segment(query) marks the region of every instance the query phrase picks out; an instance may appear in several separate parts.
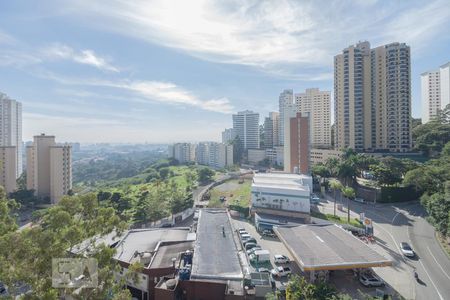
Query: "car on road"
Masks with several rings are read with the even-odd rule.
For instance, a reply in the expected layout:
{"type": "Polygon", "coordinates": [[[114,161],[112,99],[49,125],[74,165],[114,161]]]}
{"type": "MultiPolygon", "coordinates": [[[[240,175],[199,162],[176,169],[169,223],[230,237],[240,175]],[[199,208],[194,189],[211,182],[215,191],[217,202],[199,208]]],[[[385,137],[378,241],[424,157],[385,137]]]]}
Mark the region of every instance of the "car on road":
{"type": "Polygon", "coordinates": [[[276,236],[272,230],[265,229],[267,230],[263,230],[261,234],[263,236],[272,237],[276,237],[276,236]]]}
{"type": "Polygon", "coordinates": [[[270,270],[266,268],[262,267],[260,268],[259,268],[256,270],[260,273],[270,273],[270,270]]]}
{"type": "Polygon", "coordinates": [[[256,250],[262,250],[262,248],[258,245],[256,246],[255,246],[252,248],[248,250],[247,249],[247,254],[249,255],[253,254],[256,250]]]}
{"type": "Polygon", "coordinates": [[[243,233],[242,235],[241,233],[241,237],[240,235],[242,241],[244,241],[248,240],[252,238],[252,236],[247,233],[243,233]]]}
{"type": "Polygon", "coordinates": [[[358,197],[354,199],[354,201],[364,204],[365,202],[366,201],[362,198],[358,198],[358,197]]]}
{"type": "Polygon", "coordinates": [[[250,243],[252,243],[257,244],[257,243],[256,239],[252,238],[248,239],[245,239],[247,240],[243,241],[244,246],[245,246],[250,243]]]}
{"type": "Polygon", "coordinates": [[[362,275],[361,273],[359,280],[364,286],[369,287],[377,287],[384,286],[385,284],[383,280],[377,276],[373,274],[367,273],[363,273],[362,275]]]}
{"type": "Polygon", "coordinates": [[[242,228],[240,228],[236,230],[240,233],[245,232],[247,232],[246,229],[242,228]]]}
{"type": "Polygon", "coordinates": [[[289,258],[288,257],[284,255],[277,254],[275,255],[274,256],[274,262],[278,264],[285,264],[290,262],[289,258]]]}
{"type": "Polygon", "coordinates": [[[320,203],[320,197],[316,194],[312,194],[310,200],[311,203],[316,204],[320,203]]]}
{"type": "Polygon", "coordinates": [[[400,248],[403,255],[407,257],[414,257],[415,255],[415,253],[411,247],[407,242],[401,242],[400,244],[400,248]]]}
{"type": "Polygon", "coordinates": [[[168,228],[173,227],[173,224],[171,223],[164,223],[160,225],[160,228],[168,228]]]}
{"type": "Polygon", "coordinates": [[[246,251],[251,249],[257,246],[257,244],[255,243],[246,243],[245,245],[245,249],[246,251]]]}
{"type": "Polygon", "coordinates": [[[274,276],[279,277],[283,277],[287,276],[292,273],[292,270],[290,269],[292,268],[279,266],[271,270],[271,274],[274,276]]]}

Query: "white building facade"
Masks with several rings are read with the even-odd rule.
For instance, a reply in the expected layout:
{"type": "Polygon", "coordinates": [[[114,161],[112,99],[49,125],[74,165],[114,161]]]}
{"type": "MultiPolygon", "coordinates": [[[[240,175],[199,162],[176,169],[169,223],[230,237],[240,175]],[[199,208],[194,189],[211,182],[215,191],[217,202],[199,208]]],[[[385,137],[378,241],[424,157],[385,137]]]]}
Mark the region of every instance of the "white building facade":
{"type": "Polygon", "coordinates": [[[310,196],[312,188],[312,180],[311,176],[296,174],[270,173],[259,173],[254,176],[251,189],[251,201],[252,209],[260,208],[279,211],[305,213],[310,214],[310,196]]]}
{"type": "Polygon", "coordinates": [[[260,145],[259,122],[259,114],[252,111],[246,110],[233,115],[233,128],[237,136],[239,137],[242,149],[259,149],[260,145]]]}
{"type": "Polygon", "coordinates": [[[290,107],[294,104],[294,99],[293,90],[291,89],[285,89],[284,91],[280,93],[279,98],[279,124],[278,128],[279,132],[278,137],[279,137],[279,141],[278,145],[283,147],[285,140],[285,117],[286,107],[288,112],[289,111],[293,108],[290,107]]]}
{"type": "Polygon", "coordinates": [[[20,176],[23,170],[22,159],[23,152],[22,133],[22,104],[19,102],[10,98],[6,95],[0,92],[0,146],[16,146],[16,179],[20,176]]]}
{"type": "Polygon", "coordinates": [[[222,143],[227,144],[231,143],[235,138],[236,137],[236,133],[234,129],[232,128],[227,128],[229,129],[225,129],[222,133],[222,143]]]}

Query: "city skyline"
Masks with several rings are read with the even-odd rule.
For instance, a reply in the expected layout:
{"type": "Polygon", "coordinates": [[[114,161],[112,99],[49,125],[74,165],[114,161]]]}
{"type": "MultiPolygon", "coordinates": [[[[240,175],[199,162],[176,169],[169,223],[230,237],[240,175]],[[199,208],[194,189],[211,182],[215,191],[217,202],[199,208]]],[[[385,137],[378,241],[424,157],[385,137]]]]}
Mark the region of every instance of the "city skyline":
{"type": "Polygon", "coordinates": [[[220,140],[220,131],[232,127],[231,114],[248,109],[265,116],[271,111],[278,111],[278,96],[285,88],[300,91],[310,88],[331,91],[333,99],[333,55],[361,40],[368,40],[374,47],[393,42],[407,43],[411,48],[412,116],[421,117],[420,74],[448,62],[449,43],[445,31],[450,22],[450,11],[445,1],[390,3],[375,1],[342,4],[338,1],[326,6],[317,3],[277,2],[252,3],[247,2],[239,6],[230,6],[212,2],[204,3],[136,2],[132,5],[114,1],[91,3],[85,0],[60,5],[55,1],[42,1],[38,6],[20,2],[0,3],[0,91],[23,103],[23,140],[27,141],[41,132],[58,136],[60,141],[101,142],[136,142],[167,143],[181,141],[220,140]],[[414,25],[424,20],[426,24],[418,29],[414,25]],[[361,26],[352,26],[357,20],[361,26]]]}

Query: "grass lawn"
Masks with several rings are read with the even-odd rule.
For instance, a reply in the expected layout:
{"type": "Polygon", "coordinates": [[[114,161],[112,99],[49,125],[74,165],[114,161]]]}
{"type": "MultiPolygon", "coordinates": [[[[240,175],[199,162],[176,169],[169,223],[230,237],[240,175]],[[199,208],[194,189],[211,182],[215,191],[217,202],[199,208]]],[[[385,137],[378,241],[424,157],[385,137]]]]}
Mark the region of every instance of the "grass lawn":
{"type": "Polygon", "coordinates": [[[215,187],[210,191],[211,195],[208,207],[224,207],[227,205],[237,205],[243,207],[248,207],[250,203],[251,193],[251,180],[249,179],[244,180],[244,183],[240,184],[238,179],[232,179],[220,185],[215,187]],[[221,196],[224,196],[226,200],[223,203],[219,200],[221,196]]]}
{"type": "Polygon", "coordinates": [[[315,211],[311,211],[311,216],[314,217],[330,221],[335,223],[342,224],[347,224],[360,228],[364,228],[364,227],[358,220],[350,218],[350,222],[347,222],[347,217],[334,216],[333,214],[324,214],[320,212],[315,211]]]}

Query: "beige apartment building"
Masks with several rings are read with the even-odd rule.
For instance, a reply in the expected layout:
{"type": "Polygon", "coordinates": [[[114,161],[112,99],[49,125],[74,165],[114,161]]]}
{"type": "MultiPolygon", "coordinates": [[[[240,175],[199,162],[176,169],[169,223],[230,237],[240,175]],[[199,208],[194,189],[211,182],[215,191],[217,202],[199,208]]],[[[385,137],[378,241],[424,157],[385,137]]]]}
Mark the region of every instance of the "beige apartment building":
{"type": "Polygon", "coordinates": [[[334,77],[335,119],[336,125],[335,140],[336,148],[341,149],[347,147],[360,151],[379,151],[406,152],[410,150],[412,145],[411,130],[411,89],[410,66],[410,47],[403,43],[392,43],[371,49],[369,42],[365,41],[344,49],[342,53],[334,57],[334,77]]]}
{"type": "Polygon", "coordinates": [[[4,187],[6,193],[8,194],[15,191],[17,187],[16,184],[16,173],[17,163],[16,154],[17,150],[15,146],[0,146],[0,185],[4,187]]]}
{"type": "Polygon", "coordinates": [[[324,164],[326,163],[328,159],[333,158],[339,159],[340,157],[343,153],[341,150],[329,149],[312,148],[310,151],[310,161],[311,165],[320,164],[318,163],[324,164]]]}
{"type": "Polygon", "coordinates": [[[54,136],[49,136],[42,134],[38,136],[34,136],[34,140],[32,145],[27,147],[27,189],[31,189],[35,190],[35,194],[40,197],[48,198],[52,204],[56,203],[65,195],[67,195],[72,188],[72,169],[71,146],[67,144],[61,145],[56,144],[54,136]]]}
{"type": "Polygon", "coordinates": [[[297,107],[297,111],[303,113],[309,113],[310,119],[310,125],[311,147],[331,147],[331,125],[330,121],[331,113],[330,109],[331,101],[330,91],[321,91],[317,88],[309,88],[303,93],[299,93],[295,94],[295,103],[297,107]]]}

